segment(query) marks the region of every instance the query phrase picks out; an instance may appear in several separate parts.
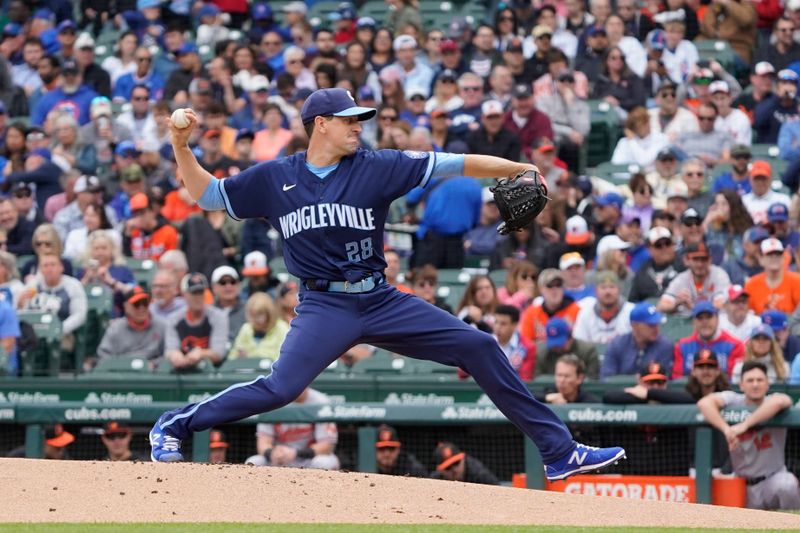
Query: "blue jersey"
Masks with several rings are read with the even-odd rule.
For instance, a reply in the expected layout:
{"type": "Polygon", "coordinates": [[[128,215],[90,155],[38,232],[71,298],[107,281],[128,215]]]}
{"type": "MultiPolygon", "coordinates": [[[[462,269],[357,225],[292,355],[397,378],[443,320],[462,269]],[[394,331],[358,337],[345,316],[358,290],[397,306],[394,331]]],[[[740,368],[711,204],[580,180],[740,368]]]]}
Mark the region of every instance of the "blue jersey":
{"type": "Polygon", "coordinates": [[[396,151],[392,150],[371,151],[359,149],[355,154],[342,158],[337,167],[322,180],[307,168],[304,151],[286,158],[261,163],[219,183],[228,214],[236,219],[266,217],[280,233],[284,243],[284,261],[289,272],[297,278],[358,281],[375,272],[383,272],[386,266],[383,256],[383,231],[390,204],[395,199],[404,195],[417,186],[426,186],[433,172],[437,156],[431,152],[396,151]]]}

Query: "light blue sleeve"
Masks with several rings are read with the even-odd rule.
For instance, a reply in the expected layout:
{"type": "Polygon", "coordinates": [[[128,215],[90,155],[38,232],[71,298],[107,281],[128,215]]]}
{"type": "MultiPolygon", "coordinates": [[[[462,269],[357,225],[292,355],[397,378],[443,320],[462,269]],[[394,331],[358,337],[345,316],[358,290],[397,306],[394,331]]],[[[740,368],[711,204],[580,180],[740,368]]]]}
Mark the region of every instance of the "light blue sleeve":
{"type": "Polygon", "coordinates": [[[439,177],[460,176],[464,175],[464,154],[440,153],[436,153],[434,165],[431,177],[439,177]]]}
{"type": "Polygon", "coordinates": [[[226,209],[224,198],[221,190],[222,186],[222,180],[212,177],[206,189],[197,204],[204,210],[222,210],[226,209]]]}

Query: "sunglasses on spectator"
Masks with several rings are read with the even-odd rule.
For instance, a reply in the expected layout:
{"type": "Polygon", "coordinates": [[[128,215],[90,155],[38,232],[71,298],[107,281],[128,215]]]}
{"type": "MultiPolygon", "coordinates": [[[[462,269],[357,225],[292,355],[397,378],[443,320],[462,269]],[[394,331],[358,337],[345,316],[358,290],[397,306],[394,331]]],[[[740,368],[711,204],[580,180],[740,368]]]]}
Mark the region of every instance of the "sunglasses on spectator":
{"type": "Polygon", "coordinates": [[[395,115],[382,115],[378,118],[383,121],[395,121],[399,118],[395,115]]]}
{"type": "Polygon", "coordinates": [[[514,20],[514,18],[510,16],[503,16],[498,19],[498,21],[502,22],[507,21],[513,22],[514,20]]]}
{"type": "Polygon", "coordinates": [[[30,190],[25,189],[21,189],[14,192],[14,196],[17,198],[28,198],[32,196],[32,194],[30,190]]]}
{"type": "Polygon", "coordinates": [[[684,226],[689,227],[701,226],[701,221],[697,220],[690,220],[682,223],[684,226]]]}
{"type": "Polygon", "coordinates": [[[462,90],[472,92],[477,92],[482,90],[483,89],[479,86],[465,86],[461,87],[462,90]]]}
{"type": "Polygon", "coordinates": [[[672,241],[668,239],[661,239],[652,244],[652,248],[658,249],[662,249],[670,247],[673,245],[672,241]]]}
{"type": "Polygon", "coordinates": [[[145,299],[144,300],[140,300],[132,304],[131,305],[136,308],[141,308],[146,307],[149,305],[149,301],[145,299]]]}
{"type": "Polygon", "coordinates": [[[53,243],[49,241],[35,241],[34,244],[35,247],[44,246],[53,246],[53,243]]]}
{"type": "Polygon", "coordinates": [[[563,286],[563,281],[559,279],[550,282],[550,283],[546,284],[546,287],[551,289],[554,288],[562,288],[563,286]]]}
{"type": "Polygon", "coordinates": [[[146,96],[136,96],[131,98],[132,101],[147,101],[150,99],[146,96]]]}
{"type": "Polygon", "coordinates": [[[647,188],[643,188],[641,189],[637,189],[635,192],[642,195],[648,195],[652,194],[651,190],[647,188]]]}
{"type": "Polygon", "coordinates": [[[676,92],[674,91],[663,91],[658,94],[663,98],[672,98],[676,97],[676,92]]]}
{"type": "Polygon", "coordinates": [[[218,284],[222,286],[231,285],[235,285],[239,282],[238,281],[233,279],[234,278],[225,278],[218,281],[218,284]]]}
{"type": "Polygon", "coordinates": [[[260,44],[262,44],[262,46],[279,46],[283,43],[280,41],[264,41],[260,44]]]}
{"type": "Polygon", "coordinates": [[[686,171],[688,172],[684,172],[684,176],[685,175],[688,177],[702,177],[704,176],[704,172],[700,171],[696,172],[690,172],[686,171]]]}
{"type": "Polygon", "coordinates": [[[298,59],[294,59],[286,61],[287,64],[295,64],[302,63],[302,60],[298,59]]]}
{"type": "Polygon", "coordinates": [[[522,280],[525,280],[534,279],[534,275],[533,273],[523,272],[524,273],[520,273],[519,276],[522,280]]]}

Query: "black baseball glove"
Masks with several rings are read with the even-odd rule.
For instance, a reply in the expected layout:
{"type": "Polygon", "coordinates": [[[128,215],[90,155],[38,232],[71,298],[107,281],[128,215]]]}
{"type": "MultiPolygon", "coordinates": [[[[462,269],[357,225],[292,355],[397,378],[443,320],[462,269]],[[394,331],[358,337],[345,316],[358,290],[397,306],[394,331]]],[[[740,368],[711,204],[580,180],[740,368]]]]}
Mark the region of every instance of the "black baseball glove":
{"type": "Polygon", "coordinates": [[[538,171],[532,170],[526,170],[511,178],[501,178],[495,186],[490,188],[493,195],[503,222],[498,226],[497,231],[504,235],[514,231],[519,231],[530,224],[544,208],[547,202],[547,187],[538,171]]]}

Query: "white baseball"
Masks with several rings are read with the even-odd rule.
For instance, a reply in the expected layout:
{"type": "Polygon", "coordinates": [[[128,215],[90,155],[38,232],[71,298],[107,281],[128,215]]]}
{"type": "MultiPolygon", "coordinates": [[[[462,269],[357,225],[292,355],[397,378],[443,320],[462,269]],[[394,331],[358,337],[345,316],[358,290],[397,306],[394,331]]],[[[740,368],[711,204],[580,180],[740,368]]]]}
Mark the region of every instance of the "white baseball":
{"type": "Polygon", "coordinates": [[[182,129],[187,128],[190,124],[188,117],[186,115],[185,109],[179,108],[174,111],[171,116],[171,121],[177,128],[182,129]]]}

